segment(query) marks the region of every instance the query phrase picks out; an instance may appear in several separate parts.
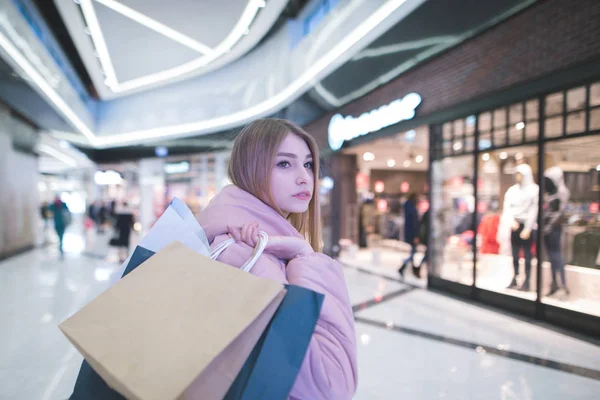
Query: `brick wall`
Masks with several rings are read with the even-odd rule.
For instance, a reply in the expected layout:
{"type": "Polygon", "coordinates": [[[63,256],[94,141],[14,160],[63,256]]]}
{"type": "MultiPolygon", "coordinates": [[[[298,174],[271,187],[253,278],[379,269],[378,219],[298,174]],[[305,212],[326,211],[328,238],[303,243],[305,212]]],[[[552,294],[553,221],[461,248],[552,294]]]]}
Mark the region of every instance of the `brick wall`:
{"type": "Polygon", "coordinates": [[[331,116],[337,112],[354,116],[390,102],[409,92],[418,92],[424,99],[418,111],[419,115],[426,115],[489,93],[505,89],[600,57],[600,0],[541,0],[536,4],[477,36],[418,66],[385,85],[308,125],[307,130],[313,134],[322,147],[327,147],[327,127],[331,116]]]}

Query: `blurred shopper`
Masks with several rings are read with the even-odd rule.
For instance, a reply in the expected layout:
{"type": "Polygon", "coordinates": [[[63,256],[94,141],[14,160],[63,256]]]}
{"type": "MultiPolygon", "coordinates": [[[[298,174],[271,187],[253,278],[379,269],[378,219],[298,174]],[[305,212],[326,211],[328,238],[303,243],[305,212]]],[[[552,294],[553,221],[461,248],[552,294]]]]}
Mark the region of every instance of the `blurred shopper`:
{"type": "MultiPolygon", "coordinates": [[[[419,230],[419,241],[421,245],[427,246],[429,237],[429,216],[430,210],[429,212],[429,208],[423,215],[420,221],[419,230]]],[[[414,275],[420,278],[421,274],[421,267],[428,262],[428,252],[426,248],[423,257],[419,266],[413,266],[413,271],[414,275]]]]}
{"type": "Polygon", "coordinates": [[[257,241],[259,229],[269,234],[268,245],[252,269],[252,274],[287,284],[295,284],[326,295],[324,304],[304,362],[290,394],[291,399],[335,399],[340,400],[351,399],[354,395],[357,383],[356,341],[353,315],[341,264],[321,252],[322,241],[319,196],[317,181],[319,170],[319,158],[318,147],[314,139],[302,129],[289,121],[277,119],[256,120],[244,128],[235,141],[229,165],[229,177],[233,184],[224,188],[199,215],[198,219],[213,247],[231,236],[237,241],[220,256],[220,261],[238,268],[249,258],[257,241]]]}
{"type": "Polygon", "coordinates": [[[105,232],[105,228],[108,218],[108,212],[106,204],[100,203],[97,209],[97,221],[96,219],[97,227],[97,232],[99,233],[103,233],[105,232]]]}
{"type": "MultiPolygon", "coordinates": [[[[417,199],[417,194],[412,193],[404,205],[404,216],[405,220],[404,225],[404,241],[410,245],[411,249],[409,257],[404,261],[398,272],[403,278],[405,269],[409,263],[413,266],[413,272],[417,272],[414,266],[414,256],[417,250],[417,247],[419,243],[419,217],[416,205],[417,199]]],[[[419,275],[415,273],[415,275],[419,275]]]]}
{"type": "Polygon", "coordinates": [[[53,215],[54,225],[59,241],[59,251],[61,259],[64,258],[63,240],[66,228],[70,224],[71,220],[71,214],[66,204],[62,201],[57,194],[54,201],[50,206],[50,210],[53,215]]]}
{"type": "Polygon", "coordinates": [[[117,247],[119,251],[119,256],[120,262],[124,262],[127,258],[130,245],[131,232],[134,225],[134,216],[133,212],[129,207],[127,202],[124,202],[122,207],[117,207],[115,204],[114,221],[115,236],[110,240],[109,244],[114,247],[117,247]]]}

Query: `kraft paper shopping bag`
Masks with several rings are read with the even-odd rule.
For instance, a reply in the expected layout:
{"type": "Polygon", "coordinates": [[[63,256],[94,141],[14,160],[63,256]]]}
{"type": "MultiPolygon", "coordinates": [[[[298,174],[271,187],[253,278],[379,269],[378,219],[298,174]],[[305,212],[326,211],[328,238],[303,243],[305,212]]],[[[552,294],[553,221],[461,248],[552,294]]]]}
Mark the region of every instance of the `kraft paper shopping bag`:
{"type": "Polygon", "coordinates": [[[198,254],[176,241],[157,253],[62,324],[60,328],[84,356],[94,370],[113,388],[129,399],[176,399],[202,389],[202,399],[222,399],[285,295],[285,289],[281,284],[253,276],[198,254]]]}

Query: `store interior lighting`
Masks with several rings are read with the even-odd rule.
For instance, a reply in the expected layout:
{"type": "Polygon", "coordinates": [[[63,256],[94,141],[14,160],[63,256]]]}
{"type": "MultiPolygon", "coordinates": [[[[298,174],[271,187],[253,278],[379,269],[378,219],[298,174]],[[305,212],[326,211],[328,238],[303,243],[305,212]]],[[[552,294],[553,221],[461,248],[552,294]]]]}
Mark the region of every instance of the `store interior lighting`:
{"type": "Polygon", "coordinates": [[[415,159],[416,163],[420,164],[421,163],[424,161],[424,157],[421,155],[417,155],[415,159]]]}
{"type": "Polygon", "coordinates": [[[515,126],[515,127],[517,130],[521,130],[525,128],[525,123],[523,122],[518,122],[515,126]]]}
{"type": "Polygon", "coordinates": [[[370,161],[374,161],[375,159],[375,155],[371,152],[365,152],[363,155],[363,160],[368,162],[370,161]]]}
{"type": "Polygon", "coordinates": [[[501,158],[499,159],[506,160],[508,157],[508,153],[506,152],[501,152],[499,157],[501,158]]]}
{"type": "Polygon", "coordinates": [[[485,161],[489,161],[490,159],[490,154],[488,153],[484,153],[482,156],[482,160],[485,161]]]}
{"type": "Polygon", "coordinates": [[[523,159],[523,153],[520,152],[515,155],[515,159],[518,161],[523,159]]]}
{"type": "Polygon", "coordinates": [[[463,146],[461,142],[455,142],[453,146],[453,148],[456,152],[457,151],[461,150],[463,146]]]}
{"type": "Polygon", "coordinates": [[[388,159],[390,160],[387,160],[387,166],[391,168],[392,168],[396,165],[396,161],[392,159],[388,159]]]}
{"type": "Polygon", "coordinates": [[[411,161],[409,160],[405,160],[403,163],[403,167],[407,168],[411,166],[411,161]]]}

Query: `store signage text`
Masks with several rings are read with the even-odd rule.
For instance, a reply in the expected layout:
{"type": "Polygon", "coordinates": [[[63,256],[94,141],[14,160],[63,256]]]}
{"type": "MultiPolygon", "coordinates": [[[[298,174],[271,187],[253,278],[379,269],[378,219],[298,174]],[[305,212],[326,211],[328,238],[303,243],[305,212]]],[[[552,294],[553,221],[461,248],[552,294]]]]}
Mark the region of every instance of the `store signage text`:
{"type": "Polygon", "coordinates": [[[328,129],[328,141],[332,150],[339,150],[342,146],[344,142],[359,137],[405,120],[411,120],[415,115],[416,109],[422,101],[421,95],[414,93],[410,93],[403,97],[379,108],[362,114],[358,117],[349,116],[344,117],[340,114],[336,114],[331,118],[328,129]]]}

